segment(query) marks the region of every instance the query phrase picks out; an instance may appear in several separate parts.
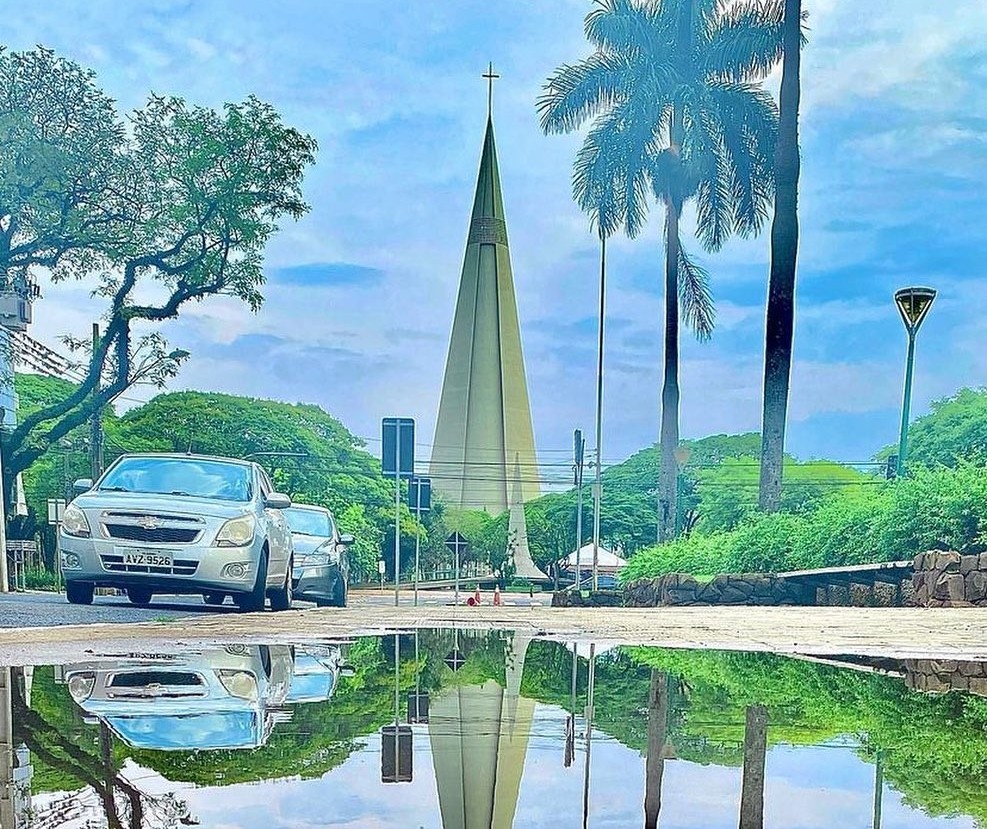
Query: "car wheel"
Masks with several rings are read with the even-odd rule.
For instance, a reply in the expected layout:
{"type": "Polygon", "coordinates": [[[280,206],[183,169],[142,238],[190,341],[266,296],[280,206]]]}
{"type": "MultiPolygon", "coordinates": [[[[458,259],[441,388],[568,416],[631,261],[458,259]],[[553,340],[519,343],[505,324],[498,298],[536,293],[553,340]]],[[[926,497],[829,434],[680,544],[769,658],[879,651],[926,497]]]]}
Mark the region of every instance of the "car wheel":
{"type": "Polygon", "coordinates": [[[150,589],[143,587],[129,587],[126,592],[130,603],[139,607],[145,607],[149,605],[153,597],[153,593],[150,589]]]}
{"type": "Polygon", "coordinates": [[[335,583],[333,594],[333,605],[337,607],[344,608],[347,606],[348,590],[348,586],[345,579],[341,578],[335,583]]]}
{"type": "Polygon", "coordinates": [[[249,612],[256,612],[263,611],[265,607],[267,574],[268,570],[268,557],[266,550],[261,557],[254,586],[250,593],[242,594],[235,596],[235,602],[242,611],[249,612]]]}
{"type": "Polygon", "coordinates": [[[282,587],[271,593],[270,600],[272,611],[285,611],[291,609],[293,600],[292,581],[291,577],[292,569],[291,561],[289,561],[286,570],[284,583],[282,587]]]}
{"type": "Polygon", "coordinates": [[[66,596],[69,603],[83,605],[91,605],[93,601],[94,591],[94,585],[91,583],[71,581],[73,582],[66,582],[66,596]]]}
{"type": "Polygon", "coordinates": [[[206,605],[217,606],[223,605],[226,597],[225,594],[219,593],[206,593],[203,597],[206,605]]]}

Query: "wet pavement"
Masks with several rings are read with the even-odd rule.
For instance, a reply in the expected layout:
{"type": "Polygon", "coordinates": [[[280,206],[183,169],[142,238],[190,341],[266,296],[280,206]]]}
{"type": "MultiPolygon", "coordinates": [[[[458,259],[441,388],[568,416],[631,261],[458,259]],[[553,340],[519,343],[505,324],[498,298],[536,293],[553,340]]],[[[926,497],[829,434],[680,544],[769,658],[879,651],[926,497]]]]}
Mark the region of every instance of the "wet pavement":
{"type": "Polygon", "coordinates": [[[16,829],[107,827],[296,827],[434,827],[472,829],[503,827],[720,827],[803,829],[830,827],[972,827],[987,822],[987,663],[828,654],[797,658],[773,654],[612,646],[605,643],[548,641],[531,633],[457,628],[288,644],[172,645],[149,651],[93,647],[64,664],[0,668],[0,826],[16,829]]]}

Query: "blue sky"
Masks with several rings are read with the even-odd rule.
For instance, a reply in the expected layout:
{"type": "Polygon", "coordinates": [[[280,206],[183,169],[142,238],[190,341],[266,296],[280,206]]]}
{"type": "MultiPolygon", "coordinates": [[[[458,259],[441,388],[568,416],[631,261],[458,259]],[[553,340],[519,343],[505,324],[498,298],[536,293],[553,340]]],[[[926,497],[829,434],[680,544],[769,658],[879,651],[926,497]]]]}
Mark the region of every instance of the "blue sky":
{"type": "MultiPolygon", "coordinates": [[[[304,188],[313,209],[303,221],[286,226],[269,247],[267,301],[258,315],[222,298],[195,306],[164,333],[194,356],[175,385],[322,404],[359,435],[375,436],[382,415],[416,416],[423,445],[431,440],[483,128],[487,60],[502,74],[495,98],[496,129],[537,441],[542,457],[570,448],[572,428],[593,429],[597,258],[586,221],[570,201],[569,170],[579,137],[543,137],[533,105],[543,79],[559,64],[587,54],[581,26],[589,0],[476,0],[223,2],[51,0],[27,5],[5,21],[4,43],[19,50],[40,42],[92,68],[124,110],[139,106],[150,91],[213,106],[254,94],[275,104],[288,122],[316,136],[321,150],[304,188]]],[[[981,386],[987,373],[981,321],[987,311],[987,273],[983,254],[987,199],[987,6],[979,0],[956,0],[933,10],[926,0],[860,4],[859,0],[806,0],[811,30],[804,60],[802,239],[790,449],[800,456],[863,460],[896,437],[905,342],[890,296],[895,288],[912,283],[934,285],[941,293],[920,337],[914,409],[965,385],[981,386]]],[[[758,428],[767,242],[766,234],[700,259],[713,275],[720,325],[710,344],[684,339],[681,424],[684,437],[758,428]]],[[[640,239],[613,244],[604,460],[618,460],[656,439],[660,374],[659,220],[640,239]]],[[[37,308],[33,335],[54,345],[62,332],[85,336],[97,311],[82,284],[49,286],[37,308]]]]}

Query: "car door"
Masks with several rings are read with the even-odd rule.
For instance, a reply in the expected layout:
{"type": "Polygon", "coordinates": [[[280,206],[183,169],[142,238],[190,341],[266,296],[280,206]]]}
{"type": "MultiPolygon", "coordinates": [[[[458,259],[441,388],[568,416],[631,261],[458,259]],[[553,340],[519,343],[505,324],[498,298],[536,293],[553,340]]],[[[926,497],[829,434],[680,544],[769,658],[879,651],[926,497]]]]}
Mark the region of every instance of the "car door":
{"type": "MultiPolygon", "coordinates": [[[[262,512],[264,517],[265,529],[269,543],[271,559],[269,569],[269,576],[277,576],[275,583],[280,584],[290,561],[292,548],[290,532],[285,518],[281,510],[275,510],[262,506],[262,512]]],[[[268,497],[274,491],[272,483],[264,470],[258,467],[258,474],[262,505],[265,505],[268,497]]]]}

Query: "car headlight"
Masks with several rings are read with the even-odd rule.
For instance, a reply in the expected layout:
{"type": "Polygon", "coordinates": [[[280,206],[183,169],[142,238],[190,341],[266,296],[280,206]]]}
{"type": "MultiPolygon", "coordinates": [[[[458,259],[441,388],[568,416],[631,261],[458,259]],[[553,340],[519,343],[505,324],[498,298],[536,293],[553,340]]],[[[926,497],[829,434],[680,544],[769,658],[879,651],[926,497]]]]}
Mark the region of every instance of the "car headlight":
{"type": "Polygon", "coordinates": [[[64,534],[75,537],[91,537],[91,532],[90,527],[84,512],[75,505],[69,504],[64,511],[61,526],[64,534]]]}
{"type": "Polygon", "coordinates": [[[245,671],[221,669],[216,672],[222,687],[232,696],[249,701],[256,701],[258,697],[257,681],[253,674],[245,671]]]}
{"type": "Polygon", "coordinates": [[[253,542],[256,522],[253,514],[247,514],[227,521],[220,530],[216,538],[216,546],[225,547],[242,547],[247,546],[253,542]]]}
{"type": "Polygon", "coordinates": [[[73,700],[77,703],[85,702],[91,696],[95,683],[95,675],[92,673],[78,673],[71,676],[68,681],[68,690],[73,700]]]}

